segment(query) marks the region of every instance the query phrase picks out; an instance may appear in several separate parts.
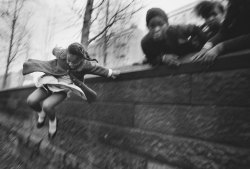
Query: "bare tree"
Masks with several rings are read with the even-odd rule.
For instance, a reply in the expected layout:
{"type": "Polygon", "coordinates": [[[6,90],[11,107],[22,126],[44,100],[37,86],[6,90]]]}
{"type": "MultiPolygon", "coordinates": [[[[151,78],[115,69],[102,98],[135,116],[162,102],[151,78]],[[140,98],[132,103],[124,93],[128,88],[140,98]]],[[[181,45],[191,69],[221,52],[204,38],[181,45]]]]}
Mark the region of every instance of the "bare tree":
{"type": "Polygon", "coordinates": [[[80,24],[79,21],[83,19],[81,33],[81,43],[87,48],[89,44],[98,39],[102,39],[103,45],[104,61],[105,65],[107,54],[107,49],[109,45],[109,41],[112,37],[120,32],[125,28],[124,25],[128,25],[135,14],[143,8],[142,0],[123,0],[119,1],[115,0],[88,0],[85,8],[77,8],[79,5],[76,0],[72,1],[71,8],[74,13],[74,18],[69,18],[69,21],[71,21],[70,27],[80,24]],[[91,36],[90,34],[91,31],[91,36]]]}
{"type": "Polygon", "coordinates": [[[1,32],[4,32],[3,43],[5,44],[6,52],[4,55],[6,55],[6,66],[5,71],[3,77],[3,85],[2,83],[3,88],[6,87],[7,79],[11,63],[19,56],[27,54],[30,49],[30,43],[29,45],[30,36],[30,32],[29,32],[27,27],[28,23],[28,19],[31,15],[32,14],[26,11],[24,13],[24,6],[27,0],[6,0],[4,4],[5,5],[2,9],[1,19],[6,23],[4,27],[2,28],[1,32]]]}

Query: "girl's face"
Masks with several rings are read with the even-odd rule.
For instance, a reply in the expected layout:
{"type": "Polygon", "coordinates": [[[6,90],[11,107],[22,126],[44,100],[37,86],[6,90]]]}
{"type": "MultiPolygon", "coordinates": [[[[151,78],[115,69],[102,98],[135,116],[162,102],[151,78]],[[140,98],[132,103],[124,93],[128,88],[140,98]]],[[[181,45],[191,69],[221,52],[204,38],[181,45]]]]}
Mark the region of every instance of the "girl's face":
{"type": "Polygon", "coordinates": [[[166,21],[160,17],[157,16],[157,17],[152,18],[149,23],[148,26],[149,31],[151,34],[154,40],[161,40],[163,37],[163,28],[168,27],[168,23],[166,23],[166,21]]]}
{"type": "Polygon", "coordinates": [[[77,55],[75,55],[68,53],[67,56],[67,62],[70,68],[72,69],[76,69],[80,66],[84,59],[81,57],[77,55]]]}
{"type": "Polygon", "coordinates": [[[206,18],[205,19],[206,22],[215,22],[222,23],[222,22],[224,18],[224,13],[220,10],[218,6],[216,6],[211,12],[210,10],[209,16],[206,18]]]}

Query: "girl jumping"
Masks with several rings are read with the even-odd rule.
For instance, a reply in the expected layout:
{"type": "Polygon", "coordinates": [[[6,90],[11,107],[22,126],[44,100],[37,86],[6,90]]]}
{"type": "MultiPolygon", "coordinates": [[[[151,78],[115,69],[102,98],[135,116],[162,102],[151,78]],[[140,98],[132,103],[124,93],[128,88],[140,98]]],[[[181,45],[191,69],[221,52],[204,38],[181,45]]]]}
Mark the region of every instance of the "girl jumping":
{"type": "Polygon", "coordinates": [[[36,85],[37,89],[32,93],[28,97],[27,102],[30,107],[38,113],[37,128],[41,128],[44,124],[46,115],[48,116],[49,120],[49,128],[48,135],[49,139],[54,138],[56,134],[57,130],[57,120],[55,114],[55,107],[59,104],[66,98],[68,93],[72,92],[83,98],[85,101],[91,102],[96,99],[96,93],[91,89],[83,83],[85,74],[91,74],[98,75],[106,77],[116,78],[120,73],[111,69],[108,69],[92,63],[91,61],[98,61],[90,58],[87,52],[84,48],[80,43],[72,43],[67,49],[57,48],[59,47],[54,48],[52,52],[56,59],[48,61],[43,61],[39,60],[31,59],[24,63],[23,68],[23,75],[35,72],[43,72],[44,74],[37,80],[36,85]]]}

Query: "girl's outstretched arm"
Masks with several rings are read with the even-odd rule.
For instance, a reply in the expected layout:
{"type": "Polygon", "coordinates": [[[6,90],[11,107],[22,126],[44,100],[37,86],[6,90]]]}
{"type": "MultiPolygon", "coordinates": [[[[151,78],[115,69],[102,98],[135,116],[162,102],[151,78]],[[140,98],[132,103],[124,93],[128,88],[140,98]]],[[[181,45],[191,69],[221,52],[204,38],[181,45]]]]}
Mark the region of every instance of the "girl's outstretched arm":
{"type": "MultiPolygon", "coordinates": [[[[84,65],[82,67],[84,74],[89,74],[98,75],[104,77],[112,77],[113,79],[112,75],[115,76],[117,75],[113,75],[113,70],[111,69],[106,68],[101,66],[97,64],[94,64],[89,61],[86,61],[85,59],[84,65]]],[[[116,71],[115,74],[117,74],[116,71]]]]}

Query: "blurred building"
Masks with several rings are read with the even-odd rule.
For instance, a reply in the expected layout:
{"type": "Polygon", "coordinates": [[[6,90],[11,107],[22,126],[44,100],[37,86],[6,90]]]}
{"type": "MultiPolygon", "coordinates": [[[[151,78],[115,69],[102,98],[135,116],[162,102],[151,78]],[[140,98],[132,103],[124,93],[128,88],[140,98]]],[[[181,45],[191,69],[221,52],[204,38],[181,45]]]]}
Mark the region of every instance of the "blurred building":
{"type": "MultiPolygon", "coordinates": [[[[193,10],[196,5],[200,2],[202,1],[200,0],[198,0],[194,2],[177,9],[173,11],[168,13],[169,19],[170,24],[192,24],[201,25],[204,21],[204,20],[196,16],[193,10]]],[[[213,1],[217,1],[221,2],[225,7],[226,5],[226,0],[210,0],[213,1]]]]}
{"type": "MultiPolygon", "coordinates": [[[[137,26],[133,25],[131,27],[120,32],[115,35],[109,40],[107,53],[106,66],[114,68],[115,67],[120,67],[128,65],[133,65],[131,64],[142,62],[144,56],[140,46],[140,42],[144,34],[142,30],[140,30],[137,26]]],[[[95,42],[94,43],[89,45],[88,51],[91,57],[95,58],[98,60],[99,64],[104,65],[104,60],[103,39],[100,39],[95,42]]]]}
{"type": "Polygon", "coordinates": [[[177,9],[173,11],[168,13],[169,20],[170,24],[194,24],[199,25],[203,23],[203,20],[196,16],[193,10],[196,4],[200,2],[200,0],[194,2],[177,9]]]}

